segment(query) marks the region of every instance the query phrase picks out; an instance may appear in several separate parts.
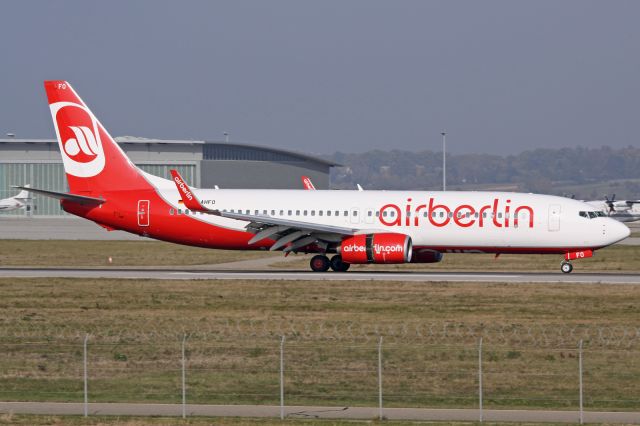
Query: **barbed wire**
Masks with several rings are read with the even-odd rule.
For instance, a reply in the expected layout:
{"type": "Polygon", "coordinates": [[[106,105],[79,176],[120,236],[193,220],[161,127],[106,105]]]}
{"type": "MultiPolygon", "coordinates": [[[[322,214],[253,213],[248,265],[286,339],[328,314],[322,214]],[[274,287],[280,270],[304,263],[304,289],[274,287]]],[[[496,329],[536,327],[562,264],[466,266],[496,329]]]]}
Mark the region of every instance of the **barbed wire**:
{"type": "Polygon", "coordinates": [[[581,339],[585,347],[597,347],[623,349],[640,349],[640,325],[574,324],[491,324],[483,323],[473,324],[457,322],[410,322],[376,323],[287,320],[283,319],[257,320],[222,319],[195,324],[177,324],[172,321],[165,322],[151,321],[136,324],[126,328],[88,327],[82,331],[61,325],[53,330],[51,325],[44,326],[36,324],[13,325],[9,328],[0,327],[0,341],[58,341],[62,340],[81,341],[87,333],[94,339],[107,343],[142,343],[180,340],[186,335],[189,340],[223,341],[236,339],[269,340],[285,336],[289,342],[335,341],[361,343],[376,341],[382,336],[387,344],[399,343],[465,345],[475,344],[481,336],[487,345],[556,348],[575,347],[581,339]]]}

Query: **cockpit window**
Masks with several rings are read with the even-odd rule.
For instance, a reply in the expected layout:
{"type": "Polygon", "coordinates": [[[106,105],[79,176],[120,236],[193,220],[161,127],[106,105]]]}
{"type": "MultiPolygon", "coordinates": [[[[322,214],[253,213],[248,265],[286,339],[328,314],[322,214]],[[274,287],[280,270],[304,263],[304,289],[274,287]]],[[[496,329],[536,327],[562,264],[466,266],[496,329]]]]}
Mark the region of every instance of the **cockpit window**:
{"type": "Polygon", "coordinates": [[[580,211],[579,214],[580,217],[591,219],[598,217],[606,217],[606,214],[602,211],[580,211]]]}

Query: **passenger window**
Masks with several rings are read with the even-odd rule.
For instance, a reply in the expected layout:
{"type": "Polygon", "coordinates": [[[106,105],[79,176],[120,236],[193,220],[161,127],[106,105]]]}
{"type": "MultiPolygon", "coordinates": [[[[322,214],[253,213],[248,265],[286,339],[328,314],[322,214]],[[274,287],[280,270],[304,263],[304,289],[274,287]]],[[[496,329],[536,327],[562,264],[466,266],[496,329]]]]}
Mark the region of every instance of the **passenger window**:
{"type": "Polygon", "coordinates": [[[267,215],[267,213],[268,215],[267,210],[263,210],[263,215],[267,215]]]}
{"type": "Polygon", "coordinates": [[[383,217],[387,217],[387,211],[383,211],[383,217]]]}
{"type": "Polygon", "coordinates": [[[250,215],[250,211],[248,208],[246,211],[247,216],[249,213],[250,215]]]}
{"type": "Polygon", "coordinates": [[[275,216],[275,210],[271,210],[271,216],[275,216]]]}
{"type": "Polygon", "coordinates": [[[311,210],[311,216],[315,216],[315,210],[311,210]]]}
{"type": "Polygon", "coordinates": [[[304,216],[307,216],[307,210],[304,210],[303,213],[304,216]]]}
{"type": "Polygon", "coordinates": [[[292,210],[288,210],[288,216],[291,216],[292,214],[292,210]]]}
{"type": "Polygon", "coordinates": [[[296,216],[300,216],[300,210],[296,210],[296,216]]]}
{"type": "Polygon", "coordinates": [[[178,215],[182,214],[182,210],[180,209],[178,209],[177,212],[178,215]]]}
{"type": "Polygon", "coordinates": [[[335,212],[335,216],[339,216],[339,211],[336,210],[335,212]]]}
{"type": "Polygon", "coordinates": [[[444,216],[444,212],[441,211],[440,214],[440,218],[443,218],[444,216]]]}
{"type": "Polygon", "coordinates": [[[283,216],[284,214],[284,210],[280,210],[279,213],[280,216],[283,216]]]}
{"type": "Polygon", "coordinates": [[[453,217],[453,213],[451,212],[449,212],[448,215],[449,218],[452,218],[453,217]]]}
{"type": "Polygon", "coordinates": [[[187,210],[189,209],[185,210],[185,215],[189,215],[189,210],[187,210]]]}
{"type": "Polygon", "coordinates": [[[483,218],[487,218],[487,213],[485,212],[483,212],[482,215],[483,218]]]}
{"type": "Polygon", "coordinates": [[[406,216],[409,217],[411,217],[411,213],[409,210],[407,213],[406,211],[406,216]]]}
{"type": "Polygon", "coordinates": [[[257,215],[259,215],[259,210],[254,210],[254,214],[257,215]]]}
{"type": "Polygon", "coordinates": [[[477,212],[475,212],[474,216],[476,219],[479,218],[479,213],[477,212]]]}
{"type": "Polygon", "coordinates": [[[323,211],[321,210],[318,211],[319,216],[323,216],[323,211]]]}
{"type": "Polygon", "coordinates": [[[174,209],[170,208],[172,209],[169,209],[169,213],[170,215],[174,215],[174,209]]]}
{"type": "Polygon", "coordinates": [[[376,217],[379,217],[380,216],[380,212],[378,211],[376,211],[375,214],[376,217]]]}
{"type": "Polygon", "coordinates": [[[327,211],[327,216],[331,216],[331,211],[329,211],[331,210],[327,211]]]}
{"type": "Polygon", "coordinates": [[[423,217],[426,217],[424,218],[428,217],[428,213],[426,210],[423,214],[423,217]]]}
{"type": "Polygon", "coordinates": [[[500,218],[502,218],[502,212],[499,212],[497,217],[500,218]]]}
{"type": "Polygon", "coordinates": [[[344,211],[344,216],[348,216],[348,211],[344,211]]]}

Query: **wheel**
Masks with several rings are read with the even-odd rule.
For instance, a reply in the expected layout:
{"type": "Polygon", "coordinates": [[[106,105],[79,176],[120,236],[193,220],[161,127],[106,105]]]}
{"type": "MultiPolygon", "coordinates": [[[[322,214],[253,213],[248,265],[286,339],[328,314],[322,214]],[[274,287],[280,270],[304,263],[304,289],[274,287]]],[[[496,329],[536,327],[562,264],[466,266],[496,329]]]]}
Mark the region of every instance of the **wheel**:
{"type": "Polygon", "coordinates": [[[561,271],[564,273],[571,273],[573,269],[572,263],[564,261],[561,264],[561,271]]]}
{"type": "Polygon", "coordinates": [[[332,257],[330,262],[330,266],[333,271],[340,272],[345,272],[349,269],[350,265],[350,264],[342,261],[342,257],[340,255],[336,255],[332,257]]]}
{"type": "Polygon", "coordinates": [[[310,265],[311,269],[315,272],[326,272],[330,266],[330,262],[327,256],[323,255],[314,255],[310,261],[310,265]]]}

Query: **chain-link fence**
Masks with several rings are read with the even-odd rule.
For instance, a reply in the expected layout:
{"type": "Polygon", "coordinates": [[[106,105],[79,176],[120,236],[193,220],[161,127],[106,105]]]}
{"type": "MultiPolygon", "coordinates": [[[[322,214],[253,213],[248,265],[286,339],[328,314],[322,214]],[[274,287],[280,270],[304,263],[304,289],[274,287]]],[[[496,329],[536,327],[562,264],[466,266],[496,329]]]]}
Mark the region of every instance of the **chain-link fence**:
{"type": "Polygon", "coordinates": [[[640,336],[638,327],[580,326],[549,328],[516,326],[465,326],[448,323],[439,324],[371,325],[356,329],[348,324],[255,323],[238,321],[224,323],[182,334],[145,333],[79,333],[40,338],[25,331],[21,335],[5,336],[0,342],[1,362],[0,399],[6,401],[123,402],[340,406],[517,409],[604,410],[637,411],[640,406],[640,336]]]}

